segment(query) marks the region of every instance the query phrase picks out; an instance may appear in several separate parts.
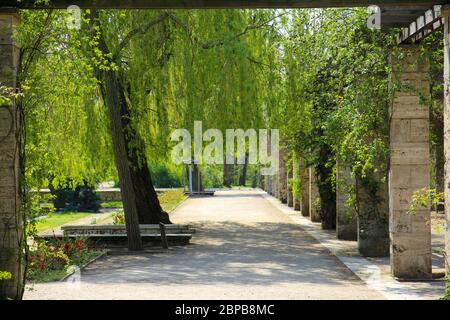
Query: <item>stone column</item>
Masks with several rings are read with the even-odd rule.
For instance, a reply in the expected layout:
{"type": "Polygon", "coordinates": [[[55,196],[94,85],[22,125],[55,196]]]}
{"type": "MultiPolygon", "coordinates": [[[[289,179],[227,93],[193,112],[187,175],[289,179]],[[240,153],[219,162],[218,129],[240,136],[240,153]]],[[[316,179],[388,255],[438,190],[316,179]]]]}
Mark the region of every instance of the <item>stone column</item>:
{"type": "Polygon", "coordinates": [[[321,219],[319,213],[317,209],[317,204],[320,198],[317,183],[316,173],[314,168],[310,166],[309,171],[309,204],[309,216],[312,222],[321,222],[321,219]]]}
{"type": "Polygon", "coordinates": [[[350,198],[350,188],[355,186],[355,181],[351,174],[351,170],[349,166],[346,166],[338,162],[336,168],[337,168],[336,177],[337,184],[336,187],[336,228],[337,238],[343,240],[348,240],[357,241],[357,213],[354,206],[349,206],[348,202],[350,198]]]}
{"type": "Polygon", "coordinates": [[[305,168],[302,164],[301,169],[301,181],[300,179],[301,187],[301,214],[306,217],[309,217],[310,213],[310,185],[309,168],[305,168]]]}
{"type": "MultiPolygon", "coordinates": [[[[292,168],[292,174],[294,181],[296,181],[298,186],[298,181],[300,181],[300,175],[299,160],[295,153],[294,155],[293,153],[292,168]]],[[[300,211],[301,209],[301,194],[300,190],[293,190],[293,206],[294,210],[300,211]]]]}
{"type": "Polygon", "coordinates": [[[287,180],[286,178],[287,186],[287,204],[289,207],[293,207],[293,192],[292,188],[293,178],[293,173],[292,160],[290,160],[287,164],[287,180]]]}
{"type": "Polygon", "coordinates": [[[429,67],[428,61],[420,57],[420,45],[409,45],[398,48],[404,56],[401,60],[396,54],[392,54],[393,78],[402,85],[408,86],[408,88],[400,88],[395,94],[391,112],[390,134],[391,140],[391,155],[389,180],[390,210],[391,264],[391,269],[394,276],[407,279],[430,279],[432,274],[431,259],[431,236],[430,209],[420,207],[415,214],[408,213],[413,193],[419,190],[430,186],[429,159],[429,91],[430,87],[428,71],[429,67]]]}
{"type": "Polygon", "coordinates": [[[444,141],[445,163],[445,203],[446,225],[447,225],[445,239],[445,248],[447,261],[446,262],[447,275],[450,275],[450,12],[447,10],[443,10],[444,22],[444,141]]]}
{"type": "MultiPolygon", "coordinates": [[[[19,161],[19,143],[17,135],[20,131],[20,122],[18,109],[12,96],[11,102],[0,106],[0,271],[6,271],[12,273],[12,279],[0,281],[0,300],[7,298],[14,299],[20,299],[22,295],[23,264],[22,257],[22,221],[20,187],[19,182],[22,176],[19,161]]],[[[0,86],[5,86],[14,91],[16,87],[16,82],[19,60],[19,48],[12,38],[13,29],[20,24],[20,18],[14,11],[9,12],[0,12],[0,86]]]]}
{"type": "MultiPolygon", "coordinates": [[[[361,255],[367,257],[385,257],[389,256],[389,246],[390,242],[389,235],[389,198],[387,178],[387,173],[378,171],[365,178],[356,176],[356,190],[358,217],[357,221],[358,225],[358,249],[361,255]],[[373,191],[375,182],[378,184],[376,193],[373,191]]],[[[378,168],[380,166],[375,164],[378,168]]]]}
{"type": "Polygon", "coordinates": [[[267,182],[267,193],[271,195],[273,195],[273,187],[272,189],[273,183],[273,176],[266,176],[267,182]]]}
{"type": "Polygon", "coordinates": [[[286,159],[286,150],[284,147],[280,147],[279,158],[279,162],[278,183],[278,187],[277,185],[278,191],[278,198],[282,203],[286,203],[287,199],[287,163],[285,157],[286,159]]]}
{"type": "Polygon", "coordinates": [[[275,196],[273,197],[278,198],[279,188],[278,189],[279,181],[279,173],[278,173],[272,176],[272,196],[275,196]]]}

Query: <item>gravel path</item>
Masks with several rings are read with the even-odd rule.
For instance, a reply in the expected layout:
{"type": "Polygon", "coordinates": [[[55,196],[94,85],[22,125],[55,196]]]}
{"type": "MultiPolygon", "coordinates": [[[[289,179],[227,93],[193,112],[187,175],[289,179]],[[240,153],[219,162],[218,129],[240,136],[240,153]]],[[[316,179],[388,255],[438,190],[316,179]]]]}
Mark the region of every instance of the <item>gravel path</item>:
{"type": "Polygon", "coordinates": [[[255,191],[218,191],[214,197],[188,199],[170,215],[174,223],[190,223],[199,231],[193,236],[192,245],[185,247],[171,248],[168,252],[159,252],[108,256],[92,264],[82,272],[80,283],[55,283],[34,285],[33,290],[26,290],[25,299],[383,299],[379,293],[369,288],[324,247],[255,191]]]}

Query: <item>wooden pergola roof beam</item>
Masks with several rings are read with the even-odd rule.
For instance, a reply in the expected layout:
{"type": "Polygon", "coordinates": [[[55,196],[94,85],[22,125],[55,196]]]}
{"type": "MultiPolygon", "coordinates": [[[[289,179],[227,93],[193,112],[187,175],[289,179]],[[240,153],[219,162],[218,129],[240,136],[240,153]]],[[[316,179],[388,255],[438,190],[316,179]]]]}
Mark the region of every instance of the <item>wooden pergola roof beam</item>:
{"type": "Polygon", "coordinates": [[[35,5],[35,0],[1,0],[0,7],[11,7],[33,9],[43,8],[47,7],[63,9],[71,5],[76,5],[82,8],[104,8],[129,9],[174,8],[314,8],[337,7],[367,7],[371,5],[376,5],[386,7],[405,7],[430,7],[436,4],[443,4],[447,1],[437,0],[336,0],[49,0],[47,4],[35,5]]]}

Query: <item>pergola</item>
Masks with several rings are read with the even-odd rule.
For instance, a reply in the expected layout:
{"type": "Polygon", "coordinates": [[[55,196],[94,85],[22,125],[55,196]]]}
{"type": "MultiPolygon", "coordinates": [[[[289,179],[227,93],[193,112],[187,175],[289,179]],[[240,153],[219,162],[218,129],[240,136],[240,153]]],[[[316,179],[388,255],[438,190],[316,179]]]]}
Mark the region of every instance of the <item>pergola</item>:
{"type": "Polygon", "coordinates": [[[338,7],[364,7],[375,5],[381,9],[381,29],[400,28],[404,29],[401,37],[415,37],[419,34],[423,36],[442,26],[441,19],[441,7],[435,5],[445,4],[447,1],[430,1],[424,0],[400,1],[390,0],[386,1],[372,0],[357,0],[353,1],[339,0],[307,0],[303,1],[299,0],[235,0],[231,1],[223,0],[110,0],[50,0],[47,4],[36,5],[34,0],[4,0],[1,7],[6,7],[26,9],[47,8],[65,9],[71,5],[76,5],[83,8],[126,9],[160,9],[169,8],[188,9],[199,8],[203,9],[214,8],[315,8],[338,7]]]}
{"type": "MultiPolygon", "coordinates": [[[[40,9],[47,8],[64,9],[71,5],[76,5],[82,8],[117,9],[154,9],[175,8],[179,9],[238,8],[314,8],[337,7],[365,7],[376,4],[381,10],[381,29],[399,28],[398,44],[408,55],[407,61],[397,61],[401,68],[394,68],[393,78],[407,83],[417,88],[416,92],[400,91],[396,93],[391,106],[391,152],[389,184],[389,238],[380,238],[377,234],[359,230],[360,251],[375,256],[378,248],[387,245],[390,250],[392,272],[394,276],[406,279],[431,279],[431,243],[430,210],[419,209],[414,217],[407,213],[409,203],[414,190],[429,187],[429,109],[421,104],[419,94],[429,94],[428,64],[424,63],[417,64],[421,39],[444,26],[445,60],[444,66],[445,100],[444,114],[445,128],[444,147],[446,151],[445,176],[445,185],[449,187],[450,177],[450,107],[449,21],[450,13],[445,5],[450,1],[430,0],[357,0],[353,1],[347,0],[203,0],[51,0],[45,5],[36,6],[33,0],[0,0],[0,83],[16,88],[15,75],[18,69],[18,48],[12,37],[12,29],[21,22],[15,9],[40,9]]],[[[7,270],[16,276],[21,273],[12,265],[10,255],[17,255],[22,224],[20,200],[20,168],[18,160],[18,142],[16,133],[21,130],[17,116],[15,105],[0,109],[0,270],[7,270]]],[[[450,217],[450,189],[446,186],[446,215],[448,224],[450,217]]],[[[450,253],[450,231],[447,227],[446,236],[446,251],[450,253]]],[[[11,294],[17,288],[10,287],[11,294]]],[[[371,221],[365,221],[370,225],[371,221]]]]}

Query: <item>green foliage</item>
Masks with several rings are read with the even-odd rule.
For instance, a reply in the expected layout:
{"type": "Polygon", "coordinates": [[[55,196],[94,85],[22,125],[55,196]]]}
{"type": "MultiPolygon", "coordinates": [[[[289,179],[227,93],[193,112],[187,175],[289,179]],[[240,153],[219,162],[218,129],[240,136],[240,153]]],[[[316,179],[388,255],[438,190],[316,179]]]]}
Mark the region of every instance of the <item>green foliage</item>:
{"type": "Polygon", "coordinates": [[[431,188],[423,188],[414,192],[409,206],[408,213],[414,215],[418,209],[422,208],[422,209],[434,207],[440,202],[444,201],[445,197],[444,193],[440,193],[435,190],[437,189],[431,188]]]}
{"type": "Polygon", "coordinates": [[[120,201],[108,201],[106,202],[102,202],[101,205],[102,208],[123,208],[123,203],[120,201]]]}
{"type": "Polygon", "coordinates": [[[125,225],[125,216],[123,211],[115,211],[112,216],[113,218],[113,224],[116,225],[125,225]]]}
{"type": "Polygon", "coordinates": [[[300,177],[296,177],[289,179],[288,184],[292,191],[294,197],[298,197],[301,195],[301,191],[302,185],[300,177]]]}
{"type": "Polygon", "coordinates": [[[99,196],[95,192],[95,188],[89,185],[85,180],[83,184],[75,185],[75,187],[70,179],[65,184],[61,186],[57,189],[51,188],[51,191],[54,196],[53,202],[54,206],[58,211],[63,210],[69,211],[88,212],[98,212],[100,208],[100,200],[99,196]]]}
{"type": "Polygon", "coordinates": [[[155,187],[162,188],[173,188],[182,187],[183,183],[182,172],[180,172],[180,167],[177,168],[173,166],[169,166],[168,164],[161,164],[163,163],[151,166],[152,178],[153,183],[155,187]]]}
{"type": "Polygon", "coordinates": [[[0,281],[3,280],[7,280],[12,278],[12,274],[9,272],[4,271],[0,271],[0,281]]]}
{"type": "Polygon", "coordinates": [[[445,279],[446,283],[445,291],[444,295],[441,300],[450,300],[450,277],[446,277],[445,279]]]}
{"type": "Polygon", "coordinates": [[[282,39],[284,53],[279,59],[285,70],[286,77],[276,77],[278,99],[283,102],[279,107],[273,107],[271,123],[278,123],[289,148],[304,158],[307,166],[315,166],[320,178],[319,189],[328,193],[335,189],[334,167],[338,158],[349,166],[354,174],[364,179],[366,184],[375,195],[383,179],[374,179],[381,171],[386,177],[389,146],[388,107],[391,97],[391,89],[389,85],[389,55],[388,44],[392,43],[391,35],[366,28],[367,12],[361,9],[324,9],[322,10],[299,10],[292,13],[290,22],[286,27],[290,36],[282,39]]]}

